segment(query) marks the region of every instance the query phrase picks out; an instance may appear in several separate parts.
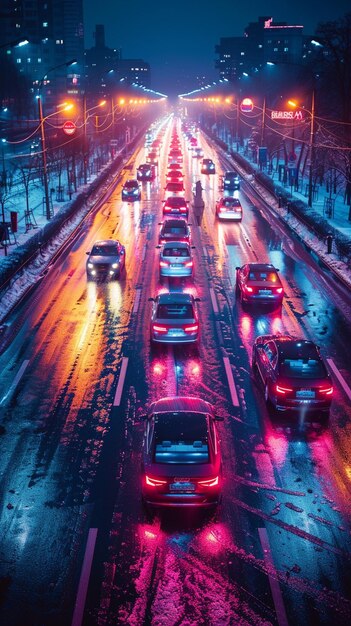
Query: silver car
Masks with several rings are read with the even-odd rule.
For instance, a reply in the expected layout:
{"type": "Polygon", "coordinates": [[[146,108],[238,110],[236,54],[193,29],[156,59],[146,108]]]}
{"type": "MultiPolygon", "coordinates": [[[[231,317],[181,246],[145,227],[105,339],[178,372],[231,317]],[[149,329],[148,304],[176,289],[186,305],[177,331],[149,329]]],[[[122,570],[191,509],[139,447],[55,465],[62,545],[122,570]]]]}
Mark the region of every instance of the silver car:
{"type": "Polygon", "coordinates": [[[177,344],[178,343],[193,343],[197,341],[199,336],[199,323],[196,303],[200,299],[194,298],[191,294],[174,292],[172,293],[163,293],[149,300],[153,302],[150,327],[150,338],[152,342],[177,344]]]}
{"type": "Polygon", "coordinates": [[[125,266],[125,248],[119,241],[113,240],[104,240],[95,242],[90,252],[87,252],[88,258],[86,265],[87,278],[92,280],[105,279],[117,279],[120,275],[125,266]]]}
{"type": "Polygon", "coordinates": [[[189,277],[193,276],[193,262],[191,249],[195,246],[191,246],[186,242],[176,242],[172,241],[164,244],[161,249],[159,259],[159,272],[160,278],[165,277],[189,277]]]}

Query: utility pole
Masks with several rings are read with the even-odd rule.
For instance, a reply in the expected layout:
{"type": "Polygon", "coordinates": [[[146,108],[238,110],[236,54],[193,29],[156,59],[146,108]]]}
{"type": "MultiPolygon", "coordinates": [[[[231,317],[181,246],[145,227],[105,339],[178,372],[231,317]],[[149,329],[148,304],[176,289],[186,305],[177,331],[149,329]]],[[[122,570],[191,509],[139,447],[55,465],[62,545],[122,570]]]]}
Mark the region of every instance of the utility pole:
{"type": "Polygon", "coordinates": [[[39,118],[40,124],[42,156],[43,173],[44,187],[45,199],[46,217],[47,221],[51,219],[51,213],[49,192],[48,181],[47,163],[46,144],[43,113],[42,106],[42,98],[40,93],[38,99],[39,118]]]}
{"type": "Polygon", "coordinates": [[[315,111],[315,92],[314,89],[312,93],[311,108],[311,113],[310,136],[310,140],[309,144],[310,152],[310,163],[309,174],[308,195],[308,206],[312,208],[313,196],[313,177],[314,155],[314,133],[315,111]]]}

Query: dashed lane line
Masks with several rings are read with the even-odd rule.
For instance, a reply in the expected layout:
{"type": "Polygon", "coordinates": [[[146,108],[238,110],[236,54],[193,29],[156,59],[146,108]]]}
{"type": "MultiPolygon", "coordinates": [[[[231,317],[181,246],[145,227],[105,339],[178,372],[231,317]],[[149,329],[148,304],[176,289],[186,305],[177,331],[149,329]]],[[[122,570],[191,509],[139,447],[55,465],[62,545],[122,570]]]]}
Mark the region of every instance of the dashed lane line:
{"type": "Polygon", "coordinates": [[[128,363],[128,357],[123,357],[122,359],[122,363],[119,378],[117,387],[114,399],[113,406],[119,406],[120,404],[123,391],[123,388],[126,374],[128,363]]]}
{"type": "Polygon", "coordinates": [[[78,589],[74,611],[71,626],[81,626],[83,619],[85,605],[90,575],[94,553],[98,528],[90,528],[89,530],[87,544],[85,552],[81,574],[78,589]]]}

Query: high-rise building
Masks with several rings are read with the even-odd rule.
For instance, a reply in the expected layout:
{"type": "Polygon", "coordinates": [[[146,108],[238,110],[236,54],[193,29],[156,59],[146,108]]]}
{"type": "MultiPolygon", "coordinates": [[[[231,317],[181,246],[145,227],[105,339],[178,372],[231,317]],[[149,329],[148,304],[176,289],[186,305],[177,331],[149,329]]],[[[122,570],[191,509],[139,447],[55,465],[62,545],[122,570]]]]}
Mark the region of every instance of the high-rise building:
{"type": "Polygon", "coordinates": [[[18,0],[2,0],[2,4],[0,24],[0,39],[5,44],[1,51],[12,59],[20,73],[24,74],[33,85],[33,91],[40,86],[44,95],[53,98],[58,94],[79,92],[84,59],[83,6],[82,0],[18,0]],[[25,46],[19,47],[12,45],[20,39],[27,39],[29,43],[25,46]],[[68,68],[66,64],[75,59],[77,64],[68,68]],[[43,80],[46,75],[47,79],[43,80]]]}
{"type": "Polygon", "coordinates": [[[259,18],[257,22],[250,23],[246,28],[243,37],[228,37],[220,39],[220,44],[216,46],[215,50],[219,57],[216,61],[216,68],[219,69],[220,78],[226,78],[231,81],[237,80],[245,73],[251,75],[268,62],[294,64],[302,61],[305,42],[302,25],[290,25],[284,22],[274,23],[272,17],[264,16],[259,18]]]}

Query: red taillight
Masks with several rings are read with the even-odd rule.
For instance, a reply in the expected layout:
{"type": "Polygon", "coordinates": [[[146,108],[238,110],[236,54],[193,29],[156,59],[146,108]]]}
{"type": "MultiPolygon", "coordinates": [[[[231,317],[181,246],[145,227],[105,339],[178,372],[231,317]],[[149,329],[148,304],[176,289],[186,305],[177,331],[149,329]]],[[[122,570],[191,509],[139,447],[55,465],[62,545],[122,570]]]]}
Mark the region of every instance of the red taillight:
{"type": "Polygon", "coordinates": [[[293,391],[294,390],[290,388],[286,388],[281,386],[277,384],[276,387],[276,391],[277,393],[285,395],[286,394],[293,391]]]}
{"type": "Polygon", "coordinates": [[[193,265],[193,261],[189,261],[185,263],[185,267],[192,267],[193,265]]]}
{"type": "Polygon", "coordinates": [[[168,267],[170,263],[168,261],[164,261],[160,260],[160,267],[168,267]]]}
{"type": "Polygon", "coordinates": [[[187,212],[187,207],[180,207],[180,212],[185,213],[187,212]]]}
{"type": "Polygon", "coordinates": [[[161,486],[167,484],[167,481],[163,480],[155,479],[145,475],[145,479],[146,485],[153,487],[161,486]]]}
{"type": "Polygon", "coordinates": [[[332,395],[333,393],[333,388],[331,385],[331,387],[319,389],[320,393],[322,393],[326,395],[332,395]]]}
{"type": "Polygon", "coordinates": [[[214,478],[202,481],[198,481],[198,484],[205,487],[214,487],[218,485],[219,483],[219,478],[218,476],[214,477],[214,478]]]}
{"type": "Polygon", "coordinates": [[[153,324],[153,329],[155,332],[162,333],[167,333],[168,331],[168,327],[164,326],[156,325],[158,324],[153,324]]]}
{"type": "Polygon", "coordinates": [[[276,292],[279,294],[281,294],[283,292],[283,288],[276,288],[276,292]]]}
{"type": "Polygon", "coordinates": [[[196,325],[188,326],[184,327],[184,331],[187,333],[191,333],[199,331],[198,330],[198,324],[194,324],[196,325]]]}
{"type": "Polygon", "coordinates": [[[247,285],[244,286],[244,287],[247,292],[251,293],[253,292],[253,288],[247,285]]]}

